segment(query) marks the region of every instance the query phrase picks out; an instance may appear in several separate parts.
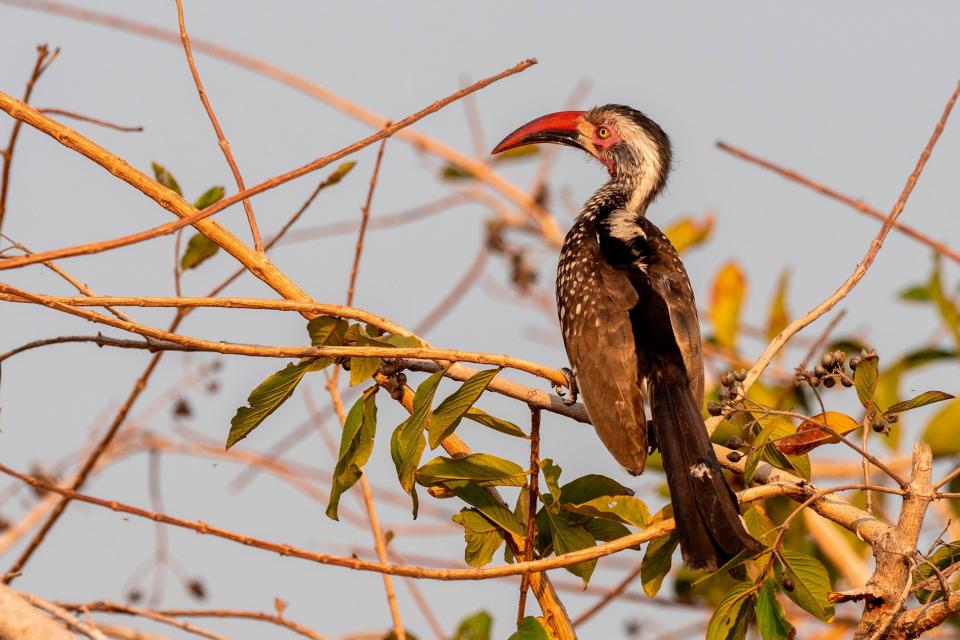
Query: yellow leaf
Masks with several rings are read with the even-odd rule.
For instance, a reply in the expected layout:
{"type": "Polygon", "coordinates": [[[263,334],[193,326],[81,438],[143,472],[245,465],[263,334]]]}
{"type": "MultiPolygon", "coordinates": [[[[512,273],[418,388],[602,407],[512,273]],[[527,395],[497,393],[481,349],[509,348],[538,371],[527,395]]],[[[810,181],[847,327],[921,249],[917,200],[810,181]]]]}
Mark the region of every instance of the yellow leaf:
{"type": "Polygon", "coordinates": [[[706,241],[712,233],[715,223],[715,212],[709,211],[701,219],[697,220],[691,217],[683,217],[664,231],[678,253],[682,253],[687,249],[698,245],[706,241]]]}
{"type": "Polygon", "coordinates": [[[718,272],[711,289],[711,302],[710,315],[716,342],[721,346],[731,349],[735,347],[739,326],[739,315],[746,293],[746,283],[744,274],[740,268],[735,262],[731,261],[724,265],[718,272]]]}
{"type": "Polygon", "coordinates": [[[789,312],[786,305],[787,292],[790,276],[789,270],[785,269],[780,275],[775,293],[770,305],[768,313],[767,330],[767,341],[771,340],[777,336],[788,324],[790,320],[789,312]]]}

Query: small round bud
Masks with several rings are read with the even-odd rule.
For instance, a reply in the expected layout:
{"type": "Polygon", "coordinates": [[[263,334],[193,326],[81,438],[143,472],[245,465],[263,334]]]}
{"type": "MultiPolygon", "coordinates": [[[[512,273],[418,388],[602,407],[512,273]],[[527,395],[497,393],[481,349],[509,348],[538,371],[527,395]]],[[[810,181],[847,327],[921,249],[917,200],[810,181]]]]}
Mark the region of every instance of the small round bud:
{"type": "Polygon", "coordinates": [[[407,377],[405,373],[401,371],[396,374],[396,378],[398,385],[402,386],[406,384],[407,382],[407,377]]]}
{"type": "Polygon", "coordinates": [[[885,423],[881,420],[877,420],[872,423],[872,430],[877,433],[885,433],[887,429],[885,423]]]}
{"type": "Polygon", "coordinates": [[[741,382],[745,381],[747,375],[747,371],[742,368],[737,370],[734,374],[736,381],[741,382]]]}
{"type": "Polygon", "coordinates": [[[712,416],[720,416],[722,413],[722,406],[719,402],[712,401],[707,403],[707,408],[708,414],[712,416]]]}
{"type": "Polygon", "coordinates": [[[720,388],[718,393],[719,399],[723,402],[730,400],[731,396],[731,392],[729,387],[725,386],[720,388]]]}
{"type": "Polygon", "coordinates": [[[851,370],[855,370],[858,365],[860,364],[861,360],[861,356],[854,356],[850,358],[848,363],[851,370]]]}
{"type": "Polygon", "coordinates": [[[836,379],[833,377],[827,377],[823,379],[823,383],[825,387],[830,388],[834,387],[836,383],[836,379]]]}
{"type": "Polygon", "coordinates": [[[734,463],[739,461],[743,457],[741,453],[737,451],[731,451],[726,456],[727,460],[734,463]]]}
{"type": "Polygon", "coordinates": [[[793,592],[795,588],[795,584],[793,580],[789,577],[785,577],[782,582],[782,586],[785,591],[789,592],[793,592]]]}
{"type": "Polygon", "coordinates": [[[720,383],[726,387],[732,387],[735,381],[735,378],[733,373],[728,371],[721,375],[720,379],[720,383]]]}
{"type": "Polygon", "coordinates": [[[842,365],[845,359],[846,355],[842,350],[837,350],[833,352],[834,359],[837,365],[842,365]]]}
{"type": "Polygon", "coordinates": [[[853,383],[849,378],[845,377],[841,377],[840,379],[841,383],[843,386],[848,388],[854,385],[853,384],[853,383]]]}
{"type": "Polygon", "coordinates": [[[821,364],[827,369],[832,368],[835,364],[835,358],[833,353],[827,353],[822,357],[821,364]]]}
{"type": "Polygon", "coordinates": [[[899,416],[900,415],[896,414],[885,415],[885,419],[888,424],[896,424],[899,420],[899,416]]]}
{"type": "Polygon", "coordinates": [[[390,394],[391,398],[397,401],[401,401],[404,395],[404,390],[402,386],[397,386],[390,390],[390,394]]]}
{"type": "Polygon", "coordinates": [[[827,371],[825,367],[819,364],[814,367],[814,372],[817,376],[822,377],[826,376],[827,375],[827,371]]]}
{"type": "Polygon", "coordinates": [[[739,436],[735,435],[730,437],[726,444],[727,447],[734,450],[738,449],[744,445],[744,440],[739,436]]]}

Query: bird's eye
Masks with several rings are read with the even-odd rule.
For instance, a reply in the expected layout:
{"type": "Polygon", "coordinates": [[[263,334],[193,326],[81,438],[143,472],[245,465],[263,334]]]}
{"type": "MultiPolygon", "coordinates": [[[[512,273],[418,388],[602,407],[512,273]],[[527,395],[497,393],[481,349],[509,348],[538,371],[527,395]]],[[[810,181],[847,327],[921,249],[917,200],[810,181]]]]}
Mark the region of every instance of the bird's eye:
{"type": "Polygon", "coordinates": [[[606,139],[610,137],[611,133],[609,128],[605,126],[599,126],[596,131],[598,138],[602,139],[606,139]]]}

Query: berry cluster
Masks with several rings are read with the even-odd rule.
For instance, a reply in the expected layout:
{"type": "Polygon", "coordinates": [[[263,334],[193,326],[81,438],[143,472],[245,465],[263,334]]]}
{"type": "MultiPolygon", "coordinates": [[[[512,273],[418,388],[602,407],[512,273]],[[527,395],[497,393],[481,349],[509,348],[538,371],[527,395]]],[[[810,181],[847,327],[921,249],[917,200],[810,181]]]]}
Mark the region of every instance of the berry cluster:
{"type": "Polygon", "coordinates": [[[837,350],[823,355],[820,362],[811,371],[798,367],[796,373],[797,385],[806,382],[813,387],[823,386],[827,388],[832,388],[838,383],[845,387],[851,387],[853,383],[853,372],[862,359],[857,356],[851,357],[847,363],[850,368],[850,374],[845,373],[844,364],[846,355],[843,351],[837,350]]]}
{"type": "Polygon", "coordinates": [[[389,390],[391,398],[398,401],[403,399],[405,386],[407,382],[407,377],[398,361],[391,359],[384,359],[381,361],[380,372],[391,380],[386,386],[389,390]]]}
{"type": "Polygon", "coordinates": [[[747,372],[743,369],[726,372],[720,376],[720,381],[721,387],[718,393],[719,402],[712,401],[707,404],[707,411],[712,416],[728,415],[733,409],[735,404],[742,400],[744,396],[744,392],[742,384],[746,378],[747,372]]]}

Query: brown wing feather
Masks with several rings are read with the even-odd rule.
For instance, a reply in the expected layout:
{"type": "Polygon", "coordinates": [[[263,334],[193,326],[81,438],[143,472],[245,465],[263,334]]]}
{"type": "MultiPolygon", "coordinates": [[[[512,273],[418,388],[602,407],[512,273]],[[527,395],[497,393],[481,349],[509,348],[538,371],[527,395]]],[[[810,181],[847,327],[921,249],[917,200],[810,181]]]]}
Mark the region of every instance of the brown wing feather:
{"type": "Polygon", "coordinates": [[[588,234],[579,242],[574,242],[575,255],[581,258],[565,270],[561,267],[561,279],[573,293],[581,291],[572,307],[564,304],[564,294],[560,295],[561,320],[568,357],[579,384],[582,399],[596,431],[604,445],[627,471],[635,475],[643,471],[647,455],[646,422],[643,393],[638,380],[634,338],[628,312],[638,303],[638,296],[626,272],[615,269],[599,259],[599,248],[588,234]],[[589,272],[581,265],[591,265],[589,272]],[[573,338],[589,336],[588,340],[573,338]]]}

